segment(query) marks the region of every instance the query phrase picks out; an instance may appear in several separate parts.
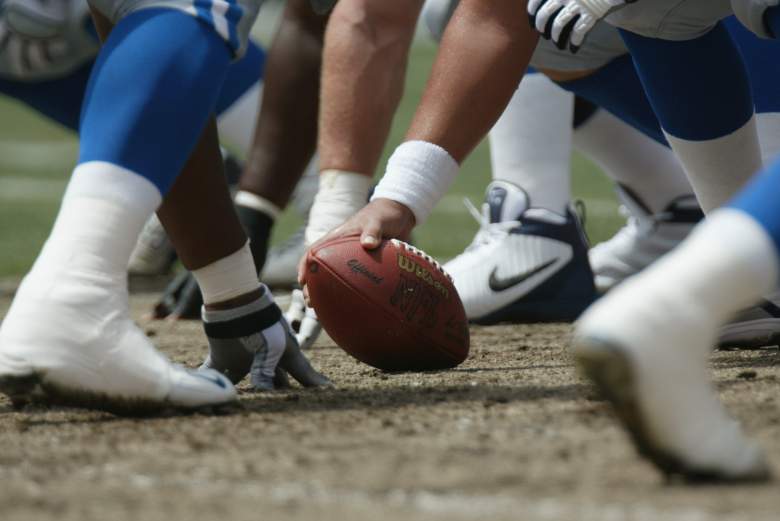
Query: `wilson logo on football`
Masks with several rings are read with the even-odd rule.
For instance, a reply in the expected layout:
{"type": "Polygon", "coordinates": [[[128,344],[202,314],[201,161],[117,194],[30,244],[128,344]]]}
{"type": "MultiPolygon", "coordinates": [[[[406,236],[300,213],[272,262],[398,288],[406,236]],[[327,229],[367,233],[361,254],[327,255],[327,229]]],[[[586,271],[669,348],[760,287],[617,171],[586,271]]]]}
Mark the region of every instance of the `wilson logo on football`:
{"type": "Polygon", "coordinates": [[[398,265],[403,270],[409,273],[412,273],[442,294],[445,298],[449,298],[449,290],[442,284],[439,281],[435,280],[432,274],[413,260],[401,254],[397,254],[398,265]]]}

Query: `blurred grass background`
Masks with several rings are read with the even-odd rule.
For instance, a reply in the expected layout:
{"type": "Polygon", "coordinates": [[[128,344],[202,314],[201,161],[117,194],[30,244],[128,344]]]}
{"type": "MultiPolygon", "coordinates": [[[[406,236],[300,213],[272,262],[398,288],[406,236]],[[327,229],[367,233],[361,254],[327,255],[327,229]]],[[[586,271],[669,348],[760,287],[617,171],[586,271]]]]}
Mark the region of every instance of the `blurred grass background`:
{"type": "MultiPolygon", "coordinates": [[[[73,134],[44,119],[13,100],[0,97],[0,277],[16,277],[28,270],[50,229],[63,191],[77,154],[77,140],[73,134]]],[[[488,146],[484,142],[465,163],[452,189],[425,225],[416,231],[415,240],[418,245],[436,257],[446,259],[458,254],[470,241],[478,226],[462,204],[462,199],[467,196],[479,207],[486,184],[490,181],[488,146]]],[[[610,182],[589,162],[575,154],[572,161],[572,183],[574,196],[584,201],[587,209],[586,229],[593,243],[608,239],[622,224],[610,182]]],[[[407,78],[405,95],[393,126],[391,137],[385,150],[382,165],[395,147],[402,139],[425,84],[436,50],[434,45],[421,37],[414,45],[407,78]]],[[[283,240],[302,224],[300,217],[290,210],[279,222],[274,234],[274,243],[283,240]]],[[[257,30],[260,41],[268,41],[270,30],[257,30]]]]}

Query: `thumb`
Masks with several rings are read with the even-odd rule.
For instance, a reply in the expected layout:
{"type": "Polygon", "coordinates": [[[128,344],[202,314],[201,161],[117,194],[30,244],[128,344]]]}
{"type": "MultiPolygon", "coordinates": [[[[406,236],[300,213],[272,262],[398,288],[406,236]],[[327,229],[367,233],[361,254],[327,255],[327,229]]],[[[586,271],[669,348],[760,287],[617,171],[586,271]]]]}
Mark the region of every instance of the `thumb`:
{"type": "Polygon", "coordinates": [[[364,249],[371,250],[377,248],[380,244],[383,236],[383,232],[379,221],[371,219],[364,226],[361,234],[360,241],[364,249]]]}

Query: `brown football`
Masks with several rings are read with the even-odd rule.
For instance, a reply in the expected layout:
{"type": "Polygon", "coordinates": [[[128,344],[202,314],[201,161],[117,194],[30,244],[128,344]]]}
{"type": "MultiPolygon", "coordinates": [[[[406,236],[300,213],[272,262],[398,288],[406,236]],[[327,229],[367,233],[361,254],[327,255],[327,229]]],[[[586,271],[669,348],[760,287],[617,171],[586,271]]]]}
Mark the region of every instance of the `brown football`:
{"type": "Polygon", "coordinates": [[[469,332],[464,307],[450,278],[436,261],[418,249],[398,240],[386,240],[375,250],[367,251],[360,245],[358,236],[347,236],[327,241],[309,251],[306,261],[306,280],[310,301],[322,325],[332,339],[350,355],[371,366],[388,371],[419,371],[452,368],[463,362],[469,353],[469,332]]]}

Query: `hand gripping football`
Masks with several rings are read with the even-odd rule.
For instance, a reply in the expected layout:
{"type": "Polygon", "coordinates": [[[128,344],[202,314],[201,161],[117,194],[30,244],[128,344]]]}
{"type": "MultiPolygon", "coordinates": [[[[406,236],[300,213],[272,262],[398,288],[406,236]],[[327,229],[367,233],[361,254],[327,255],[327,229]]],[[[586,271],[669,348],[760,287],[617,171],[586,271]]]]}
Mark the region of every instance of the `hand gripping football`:
{"type": "Polygon", "coordinates": [[[365,250],[360,244],[358,236],[348,236],[326,241],[309,251],[306,261],[306,280],[310,300],[323,326],[332,339],[349,354],[361,361],[379,369],[390,371],[419,371],[452,368],[463,362],[469,353],[469,331],[464,308],[451,279],[437,262],[418,249],[398,240],[385,241],[375,250],[365,250]]]}

